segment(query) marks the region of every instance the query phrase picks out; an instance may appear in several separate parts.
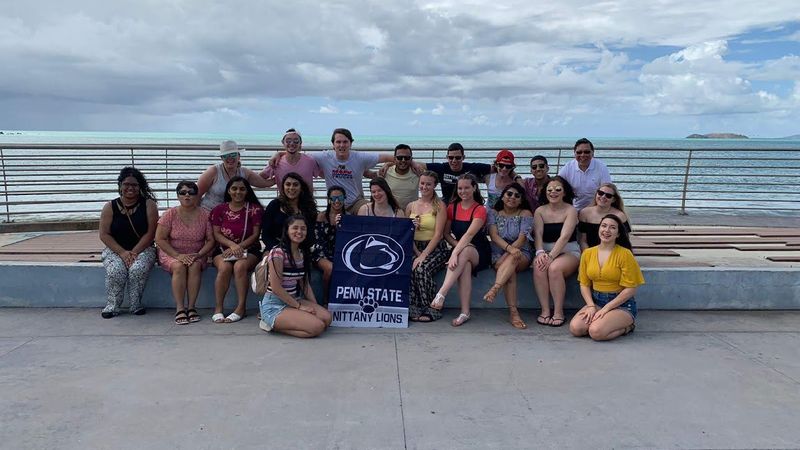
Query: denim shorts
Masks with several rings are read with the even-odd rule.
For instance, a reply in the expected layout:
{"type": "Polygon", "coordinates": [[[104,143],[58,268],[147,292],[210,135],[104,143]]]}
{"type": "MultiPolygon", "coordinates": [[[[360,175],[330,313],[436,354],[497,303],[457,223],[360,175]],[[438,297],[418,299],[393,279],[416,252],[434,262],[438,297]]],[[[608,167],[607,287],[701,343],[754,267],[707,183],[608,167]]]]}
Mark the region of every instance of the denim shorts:
{"type": "Polygon", "coordinates": [[[261,315],[261,320],[268,324],[270,328],[273,328],[277,316],[288,306],[277,296],[271,292],[267,292],[259,303],[261,315]]]}
{"type": "MultiPolygon", "coordinates": [[[[592,290],[592,297],[596,305],[601,308],[614,299],[619,293],[608,293],[592,290]]],[[[637,305],[634,297],[632,297],[616,308],[629,312],[635,320],[638,313],[637,305]]]]}

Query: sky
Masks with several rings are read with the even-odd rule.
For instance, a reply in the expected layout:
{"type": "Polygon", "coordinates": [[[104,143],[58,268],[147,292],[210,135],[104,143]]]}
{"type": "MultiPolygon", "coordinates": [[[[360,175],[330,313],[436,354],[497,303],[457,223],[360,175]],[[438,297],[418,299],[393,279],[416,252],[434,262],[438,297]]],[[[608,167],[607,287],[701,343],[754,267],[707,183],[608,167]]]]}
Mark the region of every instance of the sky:
{"type": "Polygon", "coordinates": [[[755,137],[778,137],[800,134],[800,12],[796,0],[750,1],[506,1],[452,0],[430,1],[354,1],[70,0],[3,1],[0,19],[0,130],[105,131],[204,133],[279,133],[292,126],[307,134],[324,135],[337,126],[350,128],[355,134],[392,136],[683,137],[691,133],[733,132],[755,137]]]}

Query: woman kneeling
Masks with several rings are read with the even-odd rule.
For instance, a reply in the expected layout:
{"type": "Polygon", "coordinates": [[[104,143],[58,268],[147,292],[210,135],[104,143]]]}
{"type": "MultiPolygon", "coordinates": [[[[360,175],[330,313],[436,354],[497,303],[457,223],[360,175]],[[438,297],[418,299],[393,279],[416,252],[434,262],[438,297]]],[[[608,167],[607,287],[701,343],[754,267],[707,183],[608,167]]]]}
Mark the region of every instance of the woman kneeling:
{"type": "Polygon", "coordinates": [[[269,267],[269,288],[260,303],[261,319],[259,326],[264,331],[276,331],[298,337],[312,338],[319,335],[331,324],[331,315],[327,310],[318,305],[309,282],[310,254],[311,239],[309,239],[308,223],[303,216],[292,216],[286,220],[280,244],[272,249],[267,256],[269,267]]]}
{"type": "Polygon", "coordinates": [[[586,304],[570,322],[570,332],[577,337],[588,335],[593,339],[599,341],[610,340],[633,331],[635,327],[634,321],[637,314],[637,308],[634,296],[638,285],[645,284],[642,272],[631,251],[631,244],[622,221],[615,214],[608,214],[601,220],[599,232],[600,244],[583,252],[581,259],[578,279],[582,296],[586,304]]]}

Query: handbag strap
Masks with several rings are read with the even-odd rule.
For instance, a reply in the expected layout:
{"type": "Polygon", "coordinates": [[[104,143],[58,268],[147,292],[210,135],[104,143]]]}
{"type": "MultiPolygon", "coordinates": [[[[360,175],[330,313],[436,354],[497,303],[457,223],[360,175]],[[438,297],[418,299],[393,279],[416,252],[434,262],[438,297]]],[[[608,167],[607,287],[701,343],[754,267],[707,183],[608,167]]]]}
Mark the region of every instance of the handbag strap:
{"type": "Polygon", "coordinates": [[[129,212],[129,208],[125,207],[120,200],[119,202],[118,200],[118,208],[122,214],[124,214],[127,218],[131,228],[134,233],[138,239],[141,239],[141,236],[136,229],[132,221],[131,217],[131,213],[129,212]]]}
{"type": "Polygon", "coordinates": [[[249,216],[249,202],[246,202],[245,220],[243,232],[241,241],[239,242],[244,242],[247,232],[247,228],[249,216]]]}

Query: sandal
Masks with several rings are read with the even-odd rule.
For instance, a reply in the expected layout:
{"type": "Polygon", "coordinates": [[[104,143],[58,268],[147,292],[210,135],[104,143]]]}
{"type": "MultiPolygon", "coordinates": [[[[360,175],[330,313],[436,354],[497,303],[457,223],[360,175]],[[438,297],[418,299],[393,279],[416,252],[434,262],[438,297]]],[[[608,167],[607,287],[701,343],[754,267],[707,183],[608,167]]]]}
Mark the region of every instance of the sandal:
{"type": "Polygon", "coordinates": [[[626,329],[623,333],[622,336],[624,336],[634,332],[635,328],[635,322],[628,327],[626,329]]]}
{"type": "Polygon", "coordinates": [[[552,318],[553,317],[549,316],[539,315],[536,320],[537,324],[545,326],[550,325],[550,322],[552,318]]]}
{"type": "Polygon", "coordinates": [[[551,320],[548,325],[552,327],[560,327],[564,325],[565,321],[565,317],[560,318],[552,317],[551,316],[551,320]]]}
{"type": "Polygon", "coordinates": [[[445,297],[439,293],[438,292],[430,305],[430,307],[437,310],[441,310],[442,309],[444,305],[445,297]]]}
{"type": "Polygon", "coordinates": [[[245,315],[246,314],[240,315],[235,312],[230,313],[225,319],[225,323],[232,323],[240,321],[245,315]]]}
{"type": "Polygon", "coordinates": [[[175,317],[174,320],[175,324],[180,325],[185,325],[189,324],[189,319],[187,315],[187,311],[185,310],[180,310],[175,313],[175,317]]]}
{"type": "Polygon", "coordinates": [[[483,298],[486,302],[492,303],[496,297],[497,294],[502,287],[502,285],[495,283],[486,293],[483,298]]]}
{"type": "Polygon", "coordinates": [[[527,329],[527,324],[522,320],[520,315],[516,307],[511,307],[513,308],[509,308],[511,325],[515,328],[520,329],[527,329]]]}
{"type": "Polygon", "coordinates": [[[455,327],[459,327],[471,319],[469,314],[461,313],[461,314],[451,322],[451,325],[455,327]]]}
{"type": "Polygon", "coordinates": [[[188,309],[187,313],[188,315],[188,319],[190,323],[195,323],[200,321],[201,320],[201,316],[197,313],[196,309],[192,308],[193,309],[188,309]]]}
{"type": "Polygon", "coordinates": [[[424,313],[419,316],[415,318],[417,322],[428,323],[433,321],[433,318],[430,314],[424,313]]]}
{"type": "Polygon", "coordinates": [[[224,314],[220,313],[216,313],[212,315],[211,320],[215,323],[223,323],[225,322],[225,318],[224,314]]]}

